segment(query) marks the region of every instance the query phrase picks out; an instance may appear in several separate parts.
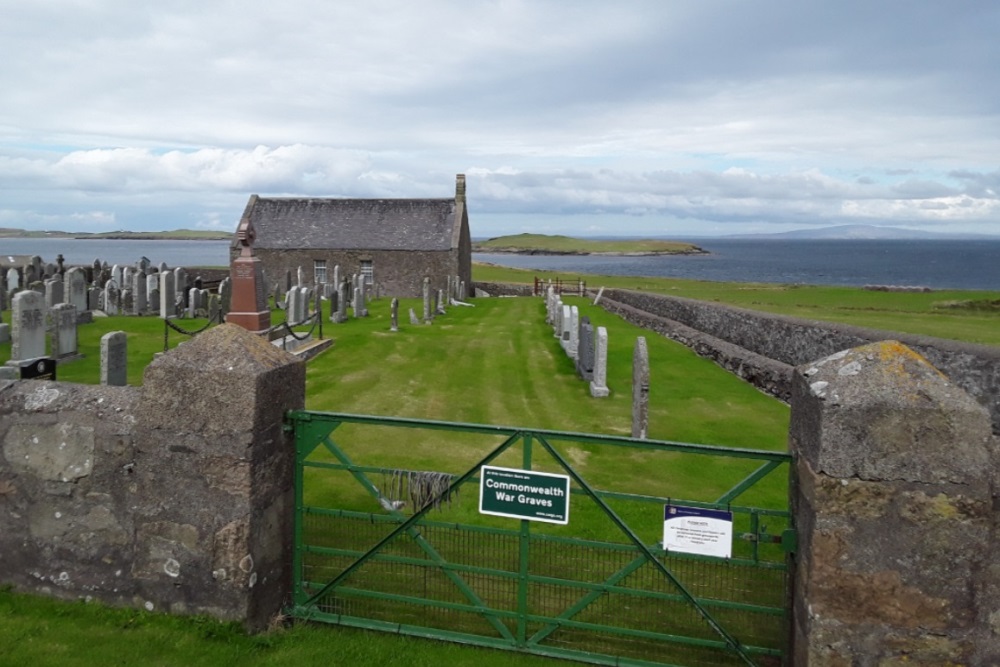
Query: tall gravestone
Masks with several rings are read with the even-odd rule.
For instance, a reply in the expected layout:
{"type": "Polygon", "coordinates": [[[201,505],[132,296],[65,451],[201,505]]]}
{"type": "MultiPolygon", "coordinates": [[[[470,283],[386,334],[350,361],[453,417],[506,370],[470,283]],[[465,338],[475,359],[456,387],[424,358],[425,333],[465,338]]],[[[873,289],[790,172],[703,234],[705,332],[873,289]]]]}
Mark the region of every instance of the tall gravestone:
{"type": "Polygon", "coordinates": [[[89,310],[89,306],[87,298],[87,283],[84,269],[77,267],[73,267],[66,271],[64,277],[66,290],[68,294],[68,303],[72,304],[80,313],[89,310]]]}
{"type": "Polygon", "coordinates": [[[45,294],[46,306],[50,309],[64,302],[64,288],[63,277],[56,273],[52,278],[45,281],[45,294]]]}
{"type": "Polygon", "coordinates": [[[610,393],[607,383],[608,334],[606,328],[598,326],[595,332],[594,341],[593,378],[590,384],[590,390],[591,396],[596,398],[603,397],[607,397],[610,393]]]}
{"type": "Polygon", "coordinates": [[[423,307],[423,319],[424,323],[428,324],[432,322],[430,287],[430,281],[429,277],[424,277],[422,285],[423,307]]]}
{"type": "Polygon", "coordinates": [[[159,290],[160,300],[160,317],[164,319],[174,318],[176,315],[174,310],[175,306],[175,278],[173,273],[169,271],[162,271],[159,273],[160,279],[160,286],[159,290]]]}
{"type": "Polygon", "coordinates": [[[583,316],[580,320],[578,342],[578,352],[576,360],[576,370],[582,379],[589,382],[593,379],[594,357],[594,341],[593,328],[587,316],[583,316]]]}
{"type": "Polygon", "coordinates": [[[46,356],[46,317],[44,296],[32,290],[26,290],[17,293],[12,300],[12,337],[11,360],[27,360],[46,356]]]}
{"type": "Polygon", "coordinates": [[[390,330],[393,332],[398,332],[398,315],[399,303],[398,298],[393,298],[391,302],[390,311],[391,322],[391,326],[390,330]]]}
{"type": "Polygon", "coordinates": [[[50,310],[53,323],[53,332],[52,355],[58,358],[63,358],[77,355],[78,351],[77,320],[77,310],[72,304],[57,304],[50,310]]]}
{"type": "Polygon", "coordinates": [[[100,383],[104,385],[123,386],[127,385],[127,334],[122,331],[108,333],[102,336],[100,345],[100,368],[101,374],[100,383]]]}
{"type": "Polygon", "coordinates": [[[148,309],[147,281],[145,273],[138,271],[132,274],[132,295],[133,301],[131,314],[138,315],[144,315],[148,309]]]}
{"type": "Polygon", "coordinates": [[[244,216],[237,230],[237,239],[240,244],[240,256],[234,259],[231,264],[230,276],[232,283],[232,309],[226,317],[226,321],[252,331],[262,331],[270,328],[271,322],[260,260],[254,256],[253,243],[255,239],[255,232],[248,216],[244,216]]]}
{"type": "Polygon", "coordinates": [[[648,401],[650,381],[648,353],[645,337],[639,336],[636,340],[633,359],[632,390],[632,437],[646,439],[648,431],[648,401]]]}

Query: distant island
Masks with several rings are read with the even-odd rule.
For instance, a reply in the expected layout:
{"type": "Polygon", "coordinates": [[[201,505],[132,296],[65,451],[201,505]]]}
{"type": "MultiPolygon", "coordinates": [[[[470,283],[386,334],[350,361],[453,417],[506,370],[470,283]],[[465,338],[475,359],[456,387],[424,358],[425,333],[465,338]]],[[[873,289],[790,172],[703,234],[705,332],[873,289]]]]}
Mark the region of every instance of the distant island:
{"type": "Polygon", "coordinates": [[[133,232],[121,230],[117,231],[96,233],[55,231],[34,231],[12,228],[0,228],[0,238],[52,238],[109,240],[228,240],[232,238],[232,233],[226,232],[185,229],[153,232],[133,232]]]}
{"type": "Polygon", "coordinates": [[[843,240],[928,240],[945,239],[968,240],[972,239],[995,240],[1000,237],[994,235],[963,233],[944,233],[887,226],[865,225],[840,225],[783,232],[728,235],[723,238],[744,239],[764,238],[773,239],[843,240]]]}
{"type": "Polygon", "coordinates": [[[708,254],[705,250],[691,243],[646,239],[596,240],[582,239],[558,235],[524,234],[497,237],[482,241],[473,242],[473,252],[484,253],[504,253],[534,255],[597,255],[630,256],[708,254]]]}

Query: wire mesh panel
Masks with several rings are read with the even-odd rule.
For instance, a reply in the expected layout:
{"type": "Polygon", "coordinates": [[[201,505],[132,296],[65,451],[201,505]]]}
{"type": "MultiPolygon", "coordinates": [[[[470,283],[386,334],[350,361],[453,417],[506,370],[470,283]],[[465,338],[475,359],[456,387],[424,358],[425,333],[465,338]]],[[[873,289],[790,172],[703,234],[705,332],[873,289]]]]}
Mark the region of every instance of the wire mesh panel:
{"type": "MultiPolygon", "coordinates": [[[[787,639],[787,560],[795,542],[784,500],[760,508],[738,504],[744,498],[786,498],[787,454],[579,434],[320,413],[292,413],[297,445],[296,488],[295,617],[425,636],[605,664],[712,665],[782,665],[787,639]],[[682,457],[700,457],[707,479],[682,502],[696,509],[724,510],[732,517],[733,545],[730,557],[716,557],[663,549],[665,507],[680,502],[676,496],[653,493],[659,488],[678,489],[674,483],[604,475],[569,460],[598,461],[608,448],[619,458],[632,450],[646,468],[661,465],[666,479],[682,457]],[[567,480],[572,509],[568,523],[544,523],[481,512],[480,481],[483,466],[501,464],[524,473],[522,479],[563,474],[567,480]],[[409,459],[408,464],[435,462],[435,470],[393,467],[392,462],[409,459]],[[373,442],[406,443],[398,456],[373,442]],[[462,454],[435,459],[419,453],[431,449],[462,454]]],[[[504,490],[513,497],[531,490],[514,485],[504,490]]]]}

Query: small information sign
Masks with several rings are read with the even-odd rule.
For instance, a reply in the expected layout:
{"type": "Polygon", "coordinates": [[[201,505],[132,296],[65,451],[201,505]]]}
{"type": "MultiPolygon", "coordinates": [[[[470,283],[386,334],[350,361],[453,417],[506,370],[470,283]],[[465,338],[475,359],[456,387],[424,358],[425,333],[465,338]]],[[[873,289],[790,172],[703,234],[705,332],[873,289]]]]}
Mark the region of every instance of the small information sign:
{"type": "Polygon", "coordinates": [[[664,508],[664,529],[663,546],[667,551],[671,551],[727,558],[731,558],[733,535],[733,527],[732,512],[712,509],[705,509],[667,504],[664,508]]]}
{"type": "Polygon", "coordinates": [[[16,362],[19,369],[20,379],[56,380],[56,364],[55,359],[48,357],[41,357],[29,360],[23,360],[16,362]]]}
{"type": "Polygon", "coordinates": [[[481,470],[479,508],[480,513],[519,519],[545,522],[566,525],[569,519],[569,502],[570,480],[568,476],[525,470],[483,466],[481,470]]]}

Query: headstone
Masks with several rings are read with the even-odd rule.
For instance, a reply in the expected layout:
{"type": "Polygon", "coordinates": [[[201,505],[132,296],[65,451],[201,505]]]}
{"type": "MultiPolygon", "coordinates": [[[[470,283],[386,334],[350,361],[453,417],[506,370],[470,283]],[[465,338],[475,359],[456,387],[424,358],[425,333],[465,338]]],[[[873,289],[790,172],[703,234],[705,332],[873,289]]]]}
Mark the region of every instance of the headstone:
{"type": "Polygon", "coordinates": [[[359,297],[360,317],[367,317],[369,313],[367,308],[368,296],[366,281],[362,278],[358,283],[359,297]]]}
{"type": "Polygon", "coordinates": [[[119,310],[120,314],[128,315],[133,313],[134,305],[133,293],[131,289],[128,288],[121,290],[120,299],[121,306],[119,310]]]}
{"type": "Polygon", "coordinates": [[[100,381],[101,385],[122,386],[127,385],[127,335],[122,330],[105,334],[101,339],[100,354],[100,364],[101,374],[100,381]]]}
{"type": "Polygon", "coordinates": [[[145,273],[149,273],[151,265],[151,261],[146,257],[142,256],[138,263],[138,268],[141,272],[145,273]]]}
{"type": "Polygon", "coordinates": [[[176,267],[173,272],[174,276],[175,298],[178,296],[182,297],[184,306],[186,305],[188,284],[188,278],[187,271],[182,267],[176,267]]]}
{"type": "Polygon", "coordinates": [[[435,313],[438,315],[446,315],[445,302],[445,291],[440,289],[436,292],[435,301],[436,299],[435,313]]]}
{"type": "Polygon", "coordinates": [[[340,267],[338,263],[333,269],[333,279],[332,283],[336,289],[339,289],[340,281],[341,280],[340,273],[340,267]]]}
{"type": "Polygon", "coordinates": [[[5,323],[0,323],[0,344],[9,343],[11,340],[10,325],[5,323]]]}
{"type": "Polygon", "coordinates": [[[78,312],[83,312],[89,310],[89,305],[87,297],[87,288],[86,277],[84,269],[78,267],[74,267],[67,270],[64,276],[64,288],[67,293],[67,302],[71,304],[76,308],[78,312]]]}
{"type": "Polygon", "coordinates": [[[399,303],[398,298],[393,298],[391,302],[390,311],[391,322],[391,326],[390,330],[393,332],[398,332],[398,315],[399,303]]]}
{"type": "Polygon", "coordinates": [[[410,321],[411,325],[419,325],[420,321],[417,316],[413,308],[409,308],[410,321]]]}
{"type": "Polygon", "coordinates": [[[46,356],[46,317],[44,299],[42,295],[34,291],[28,290],[16,293],[12,301],[12,335],[11,360],[27,360],[46,356]]]}
{"type": "Polygon", "coordinates": [[[354,287],[353,294],[352,309],[355,318],[359,318],[364,316],[364,307],[362,297],[363,292],[361,287],[354,287]]]}
{"type": "Polygon", "coordinates": [[[207,293],[207,315],[210,321],[216,322],[219,321],[222,314],[221,309],[221,298],[216,294],[207,293]]]}
{"type": "Polygon", "coordinates": [[[570,320],[568,328],[568,336],[566,348],[567,355],[575,361],[578,356],[579,316],[579,311],[577,306],[574,305],[570,307],[570,320]]]}
{"type": "Polygon", "coordinates": [[[111,279],[105,283],[103,294],[103,311],[108,315],[115,315],[119,314],[119,306],[120,302],[119,285],[115,280],[111,279]]]}
{"type": "Polygon", "coordinates": [[[230,278],[228,276],[219,283],[219,308],[223,316],[228,313],[230,309],[232,292],[232,286],[230,278]]]}
{"type": "Polygon", "coordinates": [[[286,269],[284,292],[286,293],[291,290],[293,286],[291,269],[286,269]]]}
{"type": "Polygon", "coordinates": [[[50,309],[64,302],[64,288],[63,277],[57,273],[50,279],[45,281],[45,296],[46,306],[50,309]]]}
{"type": "Polygon", "coordinates": [[[157,272],[153,272],[146,275],[146,298],[149,310],[151,310],[159,305],[158,298],[154,299],[153,294],[154,290],[159,294],[160,278],[160,274],[157,272]]]}
{"type": "Polygon", "coordinates": [[[122,269],[118,264],[114,264],[111,269],[110,280],[113,280],[116,284],[121,285],[122,283],[122,269]]]}
{"type": "Polygon", "coordinates": [[[73,356],[78,353],[77,326],[77,309],[70,304],[59,304],[51,309],[52,318],[54,327],[53,334],[52,354],[57,358],[73,356]]]}
{"type": "Polygon", "coordinates": [[[175,285],[176,284],[173,272],[167,271],[163,271],[159,273],[160,279],[160,285],[159,289],[160,299],[160,317],[164,319],[175,317],[174,311],[176,298],[175,285]]]}
{"type": "Polygon", "coordinates": [[[632,389],[632,438],[646,439],[648,430],[648,401],[650,378],[647,346],[645,337],[639,336],[636,340],[633,358],[632,389]]]}
{"type": "Polygon", "coordinates": [[[589,382],[593,379],[594,363],[594,329],[587,316],[583,316],[580,320],[578,342],[578,353],[576,361],[576,370],[582,379],[589,382]]]}
{"type": "Polygon", "coordinates": [[[296,277],[297,281],[296,284],[299,288],[305,285],[305,278],[304,271],[302,266],[297,266],[296,277]]]}
{"type": "Polygon", "coordinates": [[[135,272],[134,267],[128,266],[122,267],[122,279],[120,283],[124,288],[129,288],[132,284],[132,279],[135,272]]]}
{"type": "MultiPolygon", "coordinates": [[[[160,273],[164,273],[168,271],[168,266],[165,262],[161,262],[158,266],[158,272],[160,273]]],[[[161,290],[162,292],[162,288],[161,286],[161,290]]]]}
{"type": "Polygon", "coordinates": [[[21,284],[20,281],[20,275],[16,268],[11,267],[6,273],[7,283],[7,290],[8,292],[19,289],[21,284]]]}
{"type": "Polygon", "coordinates": [[[132,308],[130,312],[134,315],[144,315],[148,309],[148,292],[147,294],[148,283],[145,273],[141,271],[132,272],[132,308]]]}
{"type": "Polygon", "coordinates": [[[101,306],[101,299],[103,294],[103,290],[97,287],[90,287],[87,291],[87,297],[88,301],[87,306],[87,310],[92,311],[100,310],[101,306]]]}
{"type": "Polygon", "coordinates": [[[429,324],[432,320],[430,287],[430,277],[424,277],[422,286],[423,306],[423,320],[425,324],[429,324]]]}
{"type": "Polygon", "coordinates": [[[570,335],[570,328],[572,320],[571,306],[564,304],[561,306],[560,329],[560,338],[561,344],[564,350],[568,350],[568,346],[570,335]]]}
{"type": "Polygon", "coordinates": [[[332,304],[331,307],[331,321],[335,323],[341,323],[347,321],[347,304],[348,300],[347,295],[347,281],[341,281],[338,285],[338,290],[336,298],[336,313],[332,304]]]}
{"type": "Polygon", "coordinates": [[[590,390],[591,396],[596,398],[608,396],[610,392],[607,383],[607,365],[608,343],[608,334],[606,328],[598,326],[595,331],[594,340],[593,377],[590,384],[590,390]]]}

